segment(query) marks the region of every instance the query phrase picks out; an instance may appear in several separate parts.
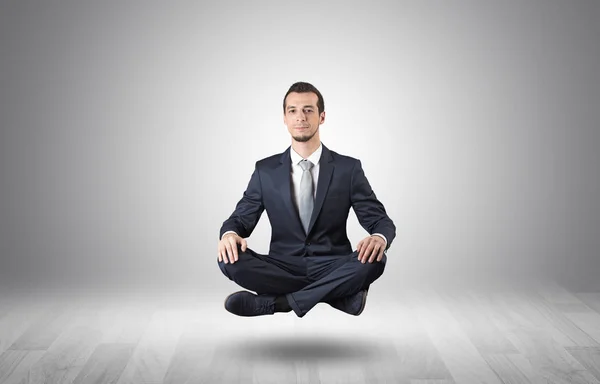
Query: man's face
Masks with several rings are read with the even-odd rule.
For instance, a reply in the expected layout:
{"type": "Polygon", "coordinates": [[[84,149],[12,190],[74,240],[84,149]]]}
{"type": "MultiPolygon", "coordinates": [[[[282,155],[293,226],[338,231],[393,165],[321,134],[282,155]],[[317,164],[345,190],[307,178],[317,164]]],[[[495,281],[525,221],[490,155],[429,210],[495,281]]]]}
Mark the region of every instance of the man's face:
{"type": "Polygon", "coordinates": [[[318,96],[314,93],[310,92],[304,93],[291,92],[286,99],[286,107],[284,115],[284,121],[293,139],[299,142],[305,142],[310,140],[318,131],[319,125],[323,123],[325,118],[325,111],[319,113],[317,106],[318,96]]]}

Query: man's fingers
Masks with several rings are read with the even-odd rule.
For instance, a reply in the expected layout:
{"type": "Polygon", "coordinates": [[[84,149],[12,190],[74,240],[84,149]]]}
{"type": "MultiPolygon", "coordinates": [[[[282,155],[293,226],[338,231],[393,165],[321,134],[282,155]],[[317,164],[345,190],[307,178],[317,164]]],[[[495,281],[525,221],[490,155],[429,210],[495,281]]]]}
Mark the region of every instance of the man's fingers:
{"type": "Polygon", "coordinates": [[[235,261],[238,261],[239,257],[238,252],[238,243],[236,242],[233,246],[235,261]]]}
{"type": "Polygon", "coordinates": [[[370,252],[371,246],[369,239],[363,239],[363,242],[361,246],[362,261],[364,264],[367,260],[370,252]]]}
{"type": "Polygon", "coordinates": [[[236,240],[233,235],[232,238],[229,243],[229,246],[231,251],[230,258],[230,262],[232,263],[236,261],[237,261],[237,244],[236,240]]]}
{"type": "Polygon", "coordinates": [[[382,247],[380,243],[377,243],[377,244],[373,253],[373,255],[371,261],[372,262],[376,261],[381,253],[382,247]]]}
{"type": "Polygon", "coordinates": [[[227,245],[226,244],[222,253],[223,259],[225,263],[229,263],[230,259],[230,250],[227,249],[227,245]]]}
{"type": "Polygon", "coordinates": [[[365,258],[366,261],[370,263],[372,262],[375,251],[374,247],[371,247],[366,257],[365,258]]]}
{"type": "Polygon", "coordinates": [[[369,253],[368,260],[369,263],[372,263],[376,257],[377,255],[378,249],[377,244],[378,243],[374,242],[372,243],[372,247],[369,253]]]}
{"type": "Polygon", "coordinates": [[[379,248],[377,245],[373,250],[371,255],[369,259],[369,263],[371,263],[375,260],[379,253],[379,248]]]}
{"type": "Polygon", "coordinates": [[[361,262],[364,263],[367,261],[369,253],[370,253],[370,243],[367,241],[369,240],[365,240],[362,247],[361,252],[362,257],[361,258],[361,262]]]}
{"type": "Polygon", "coordinates": [[[226,258],[225,263],[232,262],[233,262],[233,252],[229,243],[228,243],[225,245],[226,249],[226,258]]]}

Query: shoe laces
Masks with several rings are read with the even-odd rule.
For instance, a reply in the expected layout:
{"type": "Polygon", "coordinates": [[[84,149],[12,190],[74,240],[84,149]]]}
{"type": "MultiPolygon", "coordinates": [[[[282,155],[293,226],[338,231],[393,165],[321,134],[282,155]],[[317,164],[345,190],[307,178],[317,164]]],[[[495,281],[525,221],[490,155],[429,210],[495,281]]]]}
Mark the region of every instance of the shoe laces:
{"type": "Polygon", "coordinates": [[[267,299],[265,298],[258,298],[257,303],[258,310],[262,313],[270,313],[274,312],[275,302],[267,299]]]}

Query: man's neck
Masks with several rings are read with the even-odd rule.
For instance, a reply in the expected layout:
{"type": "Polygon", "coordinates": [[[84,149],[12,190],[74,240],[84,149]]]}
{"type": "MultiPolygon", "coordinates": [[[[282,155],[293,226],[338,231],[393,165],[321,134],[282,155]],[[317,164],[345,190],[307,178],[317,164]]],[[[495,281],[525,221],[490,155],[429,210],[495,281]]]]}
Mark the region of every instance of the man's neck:
{"type": "Polygon", "coordinates": [[[321,143],[319,138],[315,135],[312,139],[307,142],[298,142],[292,139],[292,147],[294,151],[300,155],[304,159],[308,158],[311,154],[315,152],[321,143]]]}

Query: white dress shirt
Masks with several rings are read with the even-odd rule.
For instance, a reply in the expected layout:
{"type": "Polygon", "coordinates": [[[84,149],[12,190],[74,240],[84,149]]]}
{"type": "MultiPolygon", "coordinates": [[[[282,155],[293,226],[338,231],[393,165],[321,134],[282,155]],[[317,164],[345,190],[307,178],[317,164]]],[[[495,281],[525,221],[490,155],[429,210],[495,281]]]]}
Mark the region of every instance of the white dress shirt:
{"type": "MultiPolygon", "coordinates": [[[[292,167],[291,171],[291,175],[293,187],[293,200],[296,207],[300,191],[300,186],[303,170],[299,164],[304,159],[291,147],[290,154],[292,167]]],[[[322,144],[320,144],[318,148],[306,159],[313,163],[313,166],[310,170],[313,180],[313,195],[316,199],[316,194],[320,165],[320,159],[322,151],[322,144]]],[[[383,234],[377,233],[372,234],[383,238],[385,242],[385,246],[387,247],[387,239],[383,234]]],[[[223,236],[228,233],[236,233],[233,231],[228,231],[223,234],[223,236]]]]}

